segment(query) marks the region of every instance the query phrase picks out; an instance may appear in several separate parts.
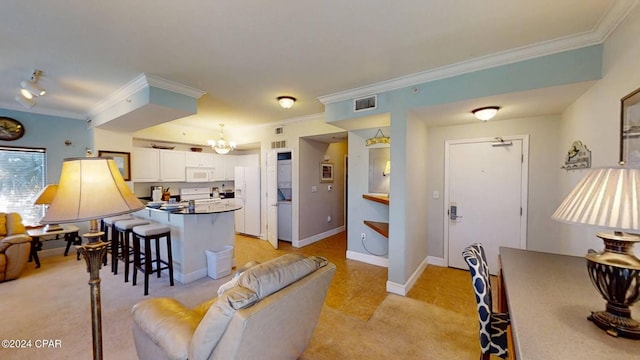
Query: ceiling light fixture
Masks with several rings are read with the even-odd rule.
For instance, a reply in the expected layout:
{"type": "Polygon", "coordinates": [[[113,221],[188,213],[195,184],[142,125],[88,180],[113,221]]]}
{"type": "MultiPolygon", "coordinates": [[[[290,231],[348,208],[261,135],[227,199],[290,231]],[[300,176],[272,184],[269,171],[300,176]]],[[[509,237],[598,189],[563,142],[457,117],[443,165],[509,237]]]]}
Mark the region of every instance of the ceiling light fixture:
{"type": "Polygon", "coordinates": [[[218,140],[209,140],[208,143],[216,153],[222,155],[226,154],[235,149],[236,145],[235,142],[228,142],[225,140],[223,130],[224,124],[220,124],[221,130],[220,136],[218,140]]]}
{"type": "Polygon", "coordinates": [[[43,71],[35,69],[32,73],[30,80],[26,81],[20,81],[21,89],[20,91],[22,96],[16,96],[15,100],[27,108],[31,108],[36,105],[34,97],[42,96],[46,94],[46,90],[42,86],[38,84],[39,79],[43,71]]]}
{"type": "Polygon", "coordinates": [[[500,108],[501,107],[495,106],[490,106],[488,107],[484,107],[475,109],[471,111],[475,117],[479,120],[483,121],[487,121],[493,118],[497,113],[500,108]]]}
{"type": "Polygon", "coordinates": [[[296,98],[289,96],[279,96],[277,99],[281,107],[285,109],[288,109],[292,107],[296,101],[296,98]]]}
{"type": "Polygon", "coordinates": [[[33,99],[27,98],[26,98],[23,96],[15,96],[15,100],[22,105],[27,108],[32,108],[36,103],[33,99]]]}

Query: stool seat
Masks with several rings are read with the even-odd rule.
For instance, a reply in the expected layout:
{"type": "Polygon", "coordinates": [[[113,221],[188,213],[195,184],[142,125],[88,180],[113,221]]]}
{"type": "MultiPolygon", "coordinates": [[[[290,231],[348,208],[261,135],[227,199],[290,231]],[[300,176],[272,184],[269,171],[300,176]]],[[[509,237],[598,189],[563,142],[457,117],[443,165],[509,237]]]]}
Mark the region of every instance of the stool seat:
{"type": "Polygon", "coordinates": [[[138,235],[143,236],[149,236],[167,233],[170,232],[170,227],[165,225],[159,224],[149,224],[145,225],[141,225],[133,227],[133,232],[138,235]]]}
{"type": "Polygon", "coordinates": [[[101,220],[107,225],[112,225],[114,222],[122,220],[127,220],[132,219],[134,218],[130,215],[126,214],[124,215],[120,215],[118,216],[108,217],[101,220]]]}
{"type": "Polygon", "coordinates": [[[124,261],[125,273],[125,282],[128,282],[129,275],[130,253],[130,238],[134,227],[142,225],[146,225],[151,223],[147,220],[132,217],[127,219],[114,221],[112,226],[115,230],[111,241],[112,253],[112,272],[117,275],[118,271],[118,259],[124,261]]]}

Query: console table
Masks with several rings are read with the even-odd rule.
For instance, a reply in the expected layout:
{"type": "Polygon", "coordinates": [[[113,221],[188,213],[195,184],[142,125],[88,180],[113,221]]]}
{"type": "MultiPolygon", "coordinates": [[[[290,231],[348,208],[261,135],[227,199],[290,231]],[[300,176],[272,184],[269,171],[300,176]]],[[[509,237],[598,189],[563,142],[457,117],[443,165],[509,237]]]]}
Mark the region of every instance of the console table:
{"type": "Polygon", "coordinates": [[[76,225],[62,225],[62,230],[49,231],[45,232],[43,228],[39,228],[27,229],[28,236],[32,237],[29,261],[34,261],[37,269],[41,266],[37,252],[41,250],[42,246],[42,241],[59,239],[64,238],[67,244],[65,249],[64,256],[67,256],[72,243],[77,245],[81,244],[82,240],[78,233],[79,229],[76,225]]]}
{"type": "MultiPolygon", "coordinates": [[[[586,261],[583,257],[568,256],[503,247],[500,247],[500,255],[502,278],[502,287],[510,315],[514,345],[513,352],[517,360],[542,359],[630,359],[640,357],[640,341],[613,337],[607,334],[586,318],[591,312],[604,310],[606,302],[592,285],[587,272],[586,261]]],[[[636,319],[640,319],[640,307],[637,303],[632,309],[632,316],[636,319]]]]}

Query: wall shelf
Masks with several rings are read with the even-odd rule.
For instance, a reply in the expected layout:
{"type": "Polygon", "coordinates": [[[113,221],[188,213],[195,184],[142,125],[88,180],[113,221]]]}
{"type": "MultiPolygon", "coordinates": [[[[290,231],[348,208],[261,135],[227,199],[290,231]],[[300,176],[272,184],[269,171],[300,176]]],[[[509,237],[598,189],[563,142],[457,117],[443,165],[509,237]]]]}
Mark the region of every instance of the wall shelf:
{"type": "Polygon", "coordinates": [[[389,205],[389,197],[388,195],[376,194],[364,194],[361,196],[365,199],[387,205],[389,205]]]}
{"type": "Polygon", "coordinates": [[[378,233],[383,236],[388,238],[389,232],[389,224],[385,222],[378,222],[374,221],[364,220],[364,224],[371,228],[378,233]]]}

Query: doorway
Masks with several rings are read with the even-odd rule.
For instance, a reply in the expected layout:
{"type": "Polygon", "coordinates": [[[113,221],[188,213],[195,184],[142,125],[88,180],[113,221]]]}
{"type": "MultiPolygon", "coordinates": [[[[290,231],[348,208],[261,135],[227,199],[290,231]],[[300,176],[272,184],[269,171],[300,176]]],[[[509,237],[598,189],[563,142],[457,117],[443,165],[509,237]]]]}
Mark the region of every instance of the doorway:
{"type": "Polygon", "coordinates": [[[491,274],[496,274],[498,270],[498,255],[500,246],[519,248],[526,248],[528,169],[528,135],[520,135],[491,138],[449,141],[445,142],[445,200],[444,249],[448,259],[448,266],[463,269],[468,268],[461,254],[465,247],[476,242],[483,243],[491,274]]]}

